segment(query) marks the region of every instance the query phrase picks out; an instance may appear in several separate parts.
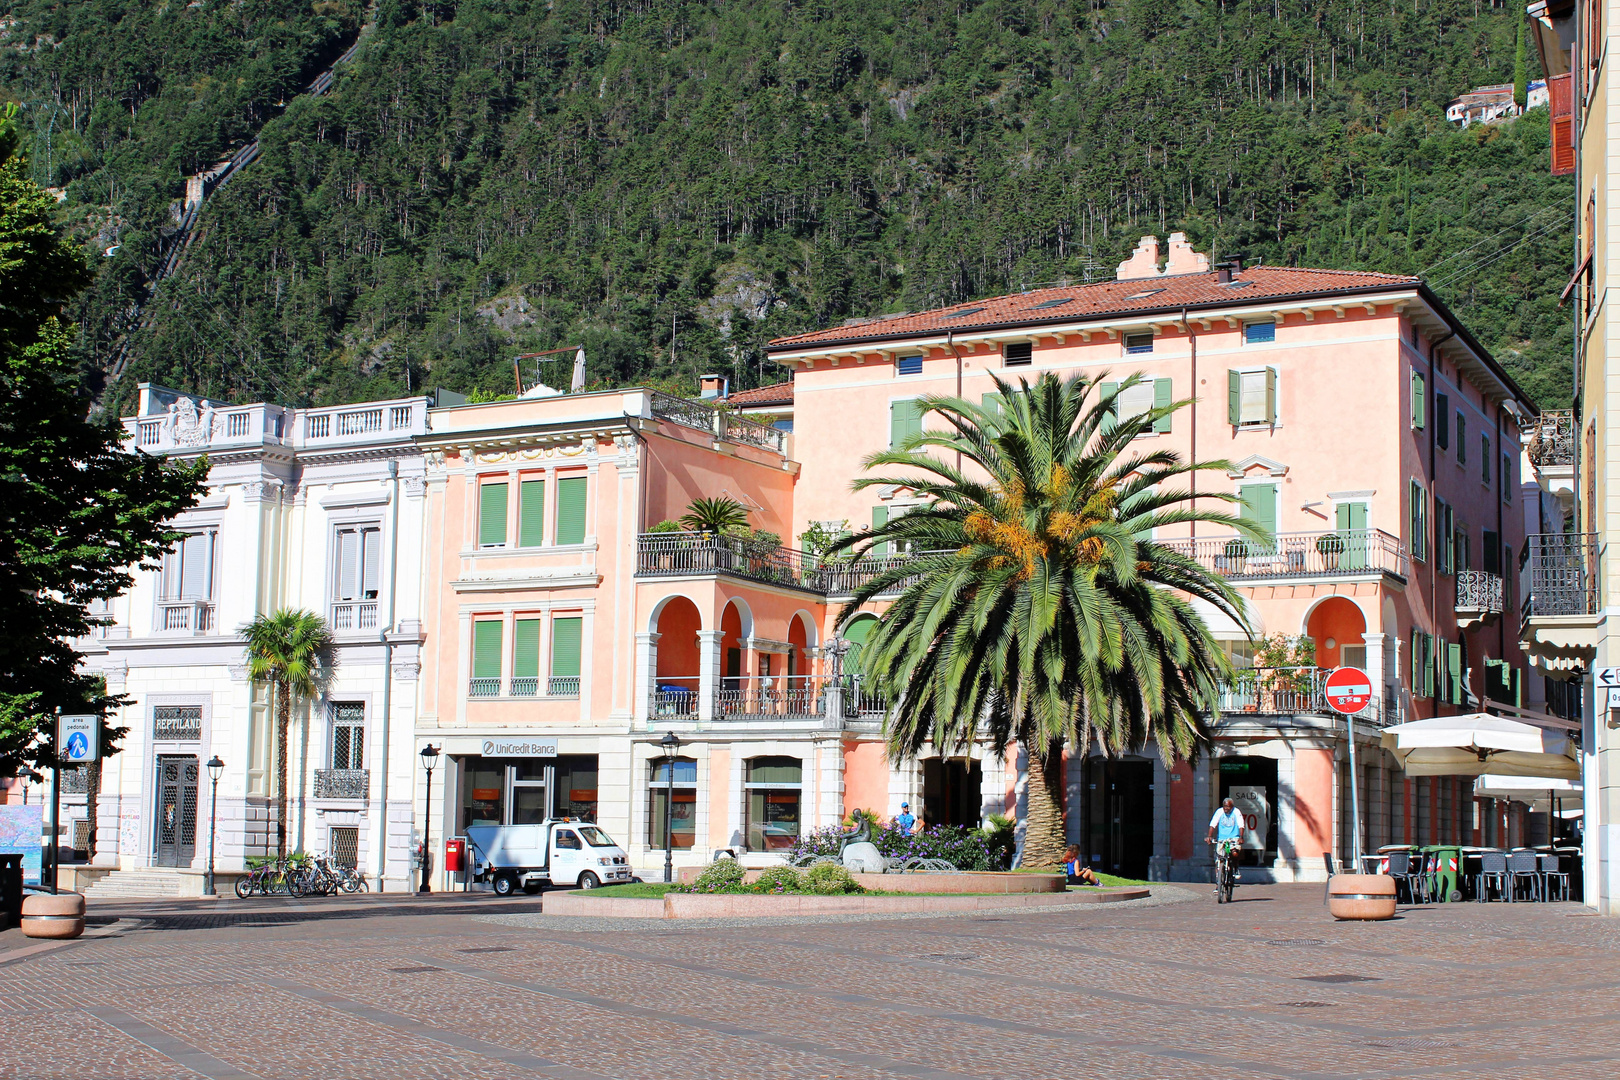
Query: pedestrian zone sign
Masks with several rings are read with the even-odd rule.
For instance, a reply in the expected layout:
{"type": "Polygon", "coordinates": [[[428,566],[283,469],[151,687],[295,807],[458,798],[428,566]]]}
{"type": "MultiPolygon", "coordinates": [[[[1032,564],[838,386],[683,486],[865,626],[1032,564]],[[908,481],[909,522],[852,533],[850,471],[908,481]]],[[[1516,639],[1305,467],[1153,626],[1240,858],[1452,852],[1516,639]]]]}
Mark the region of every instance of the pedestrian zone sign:
{"type": "Polygon", "coordinates": [[[57,736],[58,757],[63,761],[80,764],[97,760],[99,748],[99,718],[94,715],[63,715],[58,717],[57,736]]]}

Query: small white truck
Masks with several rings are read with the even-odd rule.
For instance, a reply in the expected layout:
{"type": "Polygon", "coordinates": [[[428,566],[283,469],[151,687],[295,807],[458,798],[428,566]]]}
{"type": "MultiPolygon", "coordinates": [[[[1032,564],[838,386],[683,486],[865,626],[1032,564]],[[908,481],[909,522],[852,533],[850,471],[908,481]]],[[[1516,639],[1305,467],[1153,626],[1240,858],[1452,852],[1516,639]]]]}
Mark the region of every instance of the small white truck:
{"type": "Polygon", "coordinates": [[[597,826],[589,822],[563,819],[531,824],[496,826],[471,826],[466,829],[469,862],[473,881],[489,881],[497,895],[510,896],[520,888],[527,893],[537,893],[546,884],[590,889],[606,883],[623,883],[633,879],[626,853],[597,826]]]}

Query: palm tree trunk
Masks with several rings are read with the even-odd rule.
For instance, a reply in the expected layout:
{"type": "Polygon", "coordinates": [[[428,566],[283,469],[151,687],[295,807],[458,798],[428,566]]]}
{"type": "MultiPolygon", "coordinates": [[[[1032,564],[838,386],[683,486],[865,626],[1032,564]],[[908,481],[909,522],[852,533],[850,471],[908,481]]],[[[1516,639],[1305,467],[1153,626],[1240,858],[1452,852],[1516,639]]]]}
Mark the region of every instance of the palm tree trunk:
{"type": "Polygon", "coordinates": [[[274,684],[276,700],[277,744],[276,757],[277,783],[277,834],[278,856],[285,856],[287,831],[288,740],[290,721],[290,694],[286,681],[277,679],[274,684]]]}
{"type": "Polygon", "coordinates": [[[102,761],[99,757],[87,767],[87,781],[86,785],[87,803],[86,813],[88,824],[88,859],[93,864],[95,856],[97,839],[97,825],[99,809],[99,798],[102,776],[102,761]]]}
{"type": "Polygon", "coordinates": [[[1021,861],[1022,867],[1058,867],[1062,865],[1066,844],[1062,756],[1062,742],[1053,742],[1038,751],[1036,747],[1026,745],[1027,771],[1025,839],[1021,861]]]}

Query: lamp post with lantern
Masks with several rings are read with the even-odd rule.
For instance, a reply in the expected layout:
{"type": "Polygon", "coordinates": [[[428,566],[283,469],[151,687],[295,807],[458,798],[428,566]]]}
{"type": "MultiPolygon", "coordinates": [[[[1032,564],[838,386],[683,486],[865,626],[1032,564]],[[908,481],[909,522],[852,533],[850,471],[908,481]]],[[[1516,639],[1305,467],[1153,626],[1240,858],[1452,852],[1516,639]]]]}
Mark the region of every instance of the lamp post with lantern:
{"type": "Polygon", "coordinates": [[[430,869],[431,849],[430,845],[432,808],[431,797],[432,774],[440,755],[440,750],[430,744],[421,749],[420,755],[426,774],[425,805],[421,862],[421,877],[418,893],[425,894],[431,892],[430,881],[430,869]]]}
{"type": "Polygon", "coordinates": [[[217,787],[226,763],[216,753],[206,764],[211,783],[211,797],[208,866],[204,896],[216,896],[215,881],[215,856],[216,848],[215,839],[217,832],[217,787]]]}
{"type": "Polygon", "coordinates": [[[682,741],[670,730],[659,742],[664,754],[666,770],[665,805],[664,819],[666,846],[665,873],[665,883],[673,883],[673,855],[672,810],[676,758],[682,741]]]}

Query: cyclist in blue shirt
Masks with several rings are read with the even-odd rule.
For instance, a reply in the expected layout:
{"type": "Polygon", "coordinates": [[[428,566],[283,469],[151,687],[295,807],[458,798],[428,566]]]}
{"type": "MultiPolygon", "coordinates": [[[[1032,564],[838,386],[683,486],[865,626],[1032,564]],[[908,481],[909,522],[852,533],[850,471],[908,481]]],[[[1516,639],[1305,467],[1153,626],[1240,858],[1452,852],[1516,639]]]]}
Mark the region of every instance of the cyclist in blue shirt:
{"type": "Polygon", "coordinates": [[[1241,843],[1244,820],[1231,798],[1227,798],[1222,801],[1221,809],[1215,813],[1210,822],[1206,842],[1222,846],[1233,865],[1234,880],[1241,880],[1239,865],[1241,857],[1241,843]]]}

